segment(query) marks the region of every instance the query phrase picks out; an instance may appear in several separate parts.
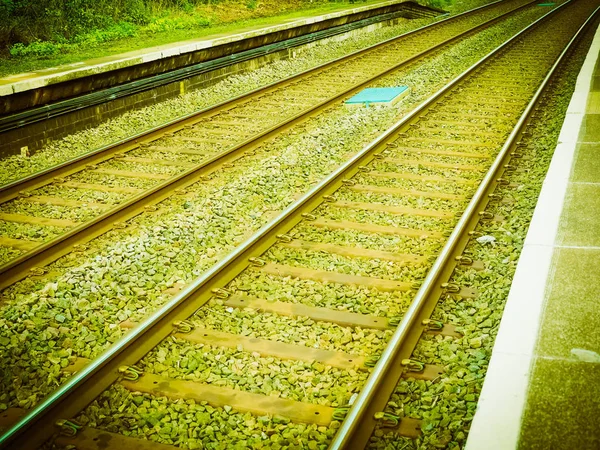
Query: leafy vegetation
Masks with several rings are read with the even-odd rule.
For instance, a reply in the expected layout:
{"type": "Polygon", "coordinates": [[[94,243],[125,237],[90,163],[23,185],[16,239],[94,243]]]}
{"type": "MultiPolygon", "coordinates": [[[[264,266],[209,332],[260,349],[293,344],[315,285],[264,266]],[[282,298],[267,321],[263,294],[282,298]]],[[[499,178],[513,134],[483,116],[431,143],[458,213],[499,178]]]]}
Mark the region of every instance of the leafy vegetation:
{"type": "Polygon", "coordinates": [[[55,44],[63,44],[98,30],[104,30],[112,34],[117,34],[114,28],[118,24],[140,25],[148,22],[149,9],[144,0],[49,0],[42,2],[31,0],[0,0],[0,43],[4,46],[11,46],[18,43],[25,44],[30,44],[41,41],[49,41],[55,44]]]}

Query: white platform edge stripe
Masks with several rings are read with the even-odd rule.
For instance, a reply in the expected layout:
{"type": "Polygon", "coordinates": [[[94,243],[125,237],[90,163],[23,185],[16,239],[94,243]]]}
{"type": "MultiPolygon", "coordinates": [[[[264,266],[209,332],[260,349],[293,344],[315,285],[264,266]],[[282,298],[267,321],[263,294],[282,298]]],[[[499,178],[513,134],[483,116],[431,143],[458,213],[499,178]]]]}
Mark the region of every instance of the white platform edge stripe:
{"type": "Polygon", "coordinates": [[[559,137],[559,141],[541,192],[517,267],[477,408],[465,448],[467,450],[512,450],[517,448],[534,350],[537,340],[551,259],[554,251],[554,245],[577,143],[577,138],[585,112],[594,69],[600,50],[600,27],[596,33],[586,59],[578,76],[575,91],[569,105],[566,118],[559,137]]]}

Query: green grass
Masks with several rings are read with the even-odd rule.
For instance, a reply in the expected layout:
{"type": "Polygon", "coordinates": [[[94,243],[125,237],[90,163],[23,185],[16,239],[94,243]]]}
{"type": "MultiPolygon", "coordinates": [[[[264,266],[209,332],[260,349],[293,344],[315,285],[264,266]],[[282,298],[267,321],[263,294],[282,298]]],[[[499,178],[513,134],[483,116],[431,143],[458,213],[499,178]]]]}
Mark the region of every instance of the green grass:
{"type": "MultiPolygon", "coordinates": [[[[47,52],[47,56],[27,55],[13,57],[7,51],[0,55],[0,77],[5,77],[9,75],[25,73],[109,56],[166,44],[214,35],[223,35],[258,27],[266,26],[307,16],[311,16],[333,12],[350,7],[356,7],[380,2],[382,0],[369,0],[357,2],[345,1],[322,4],[318,6],[281,14],[270,17],[242,20],[208,26],[204,23],[194,27],[188,16],[173,14],[167,18],[165,29],[169,27],[169,21],[174,22],[180,17],[186,17],[184,24],[185,28],[160,30],[156,23],[137,27],[133,36],[110,40],[110,33],[98,30],[83,37],[78,42],[56,45],[52,43],[42,42],[38,43],[42,53],[47,52]],[[108,36],[107,41],[101,41],[108,36]]],[[[123,26],[128,34],[132,34],[130,27],[123,26]]],[[[16,47],[23,55],[23,48],[16,47]]],[[[119,24],[114,34],[118,35],[119,24]]]]}

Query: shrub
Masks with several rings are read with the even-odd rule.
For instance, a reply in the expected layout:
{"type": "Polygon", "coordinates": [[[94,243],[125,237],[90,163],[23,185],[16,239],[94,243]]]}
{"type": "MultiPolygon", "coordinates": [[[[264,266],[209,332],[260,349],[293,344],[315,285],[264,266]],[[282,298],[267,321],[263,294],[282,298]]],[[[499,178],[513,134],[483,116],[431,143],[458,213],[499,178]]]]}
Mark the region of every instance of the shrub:
{"type": "Polygon", "coordinates": [[[137,26],[128,22],[121,22],[104,29],[98,29],[91,32],[78,35],[73,40],[74,43],[79,44],[83,44],[87,46],[93,46],[105,42],[135,36],[137,33],[137,26]]]}
{"type": "Polygon", "coordinates": [[[63,45],[47,41],[35,41],[27,45],[19,43],[14,44],[10,49],[11,56],[16,57],[26,57],[30,56],[47,57],[60,53],[63,45]]]}

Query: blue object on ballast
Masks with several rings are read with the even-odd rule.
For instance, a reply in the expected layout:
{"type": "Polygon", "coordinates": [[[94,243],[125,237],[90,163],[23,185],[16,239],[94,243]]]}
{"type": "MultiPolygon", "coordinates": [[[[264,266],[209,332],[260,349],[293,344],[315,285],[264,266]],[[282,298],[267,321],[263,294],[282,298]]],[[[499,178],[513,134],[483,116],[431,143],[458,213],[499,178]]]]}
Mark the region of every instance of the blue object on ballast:
{"type": "Polygon", "coordinates": [[[373,88],[367,88],[355,95],[345,102],[347,104],[356,104],[363,103],[367,104],[374,103],[389,103],[393,101],[403,94],[407,93],[408,86],[399,86],[397,87],[373,88]]]}

